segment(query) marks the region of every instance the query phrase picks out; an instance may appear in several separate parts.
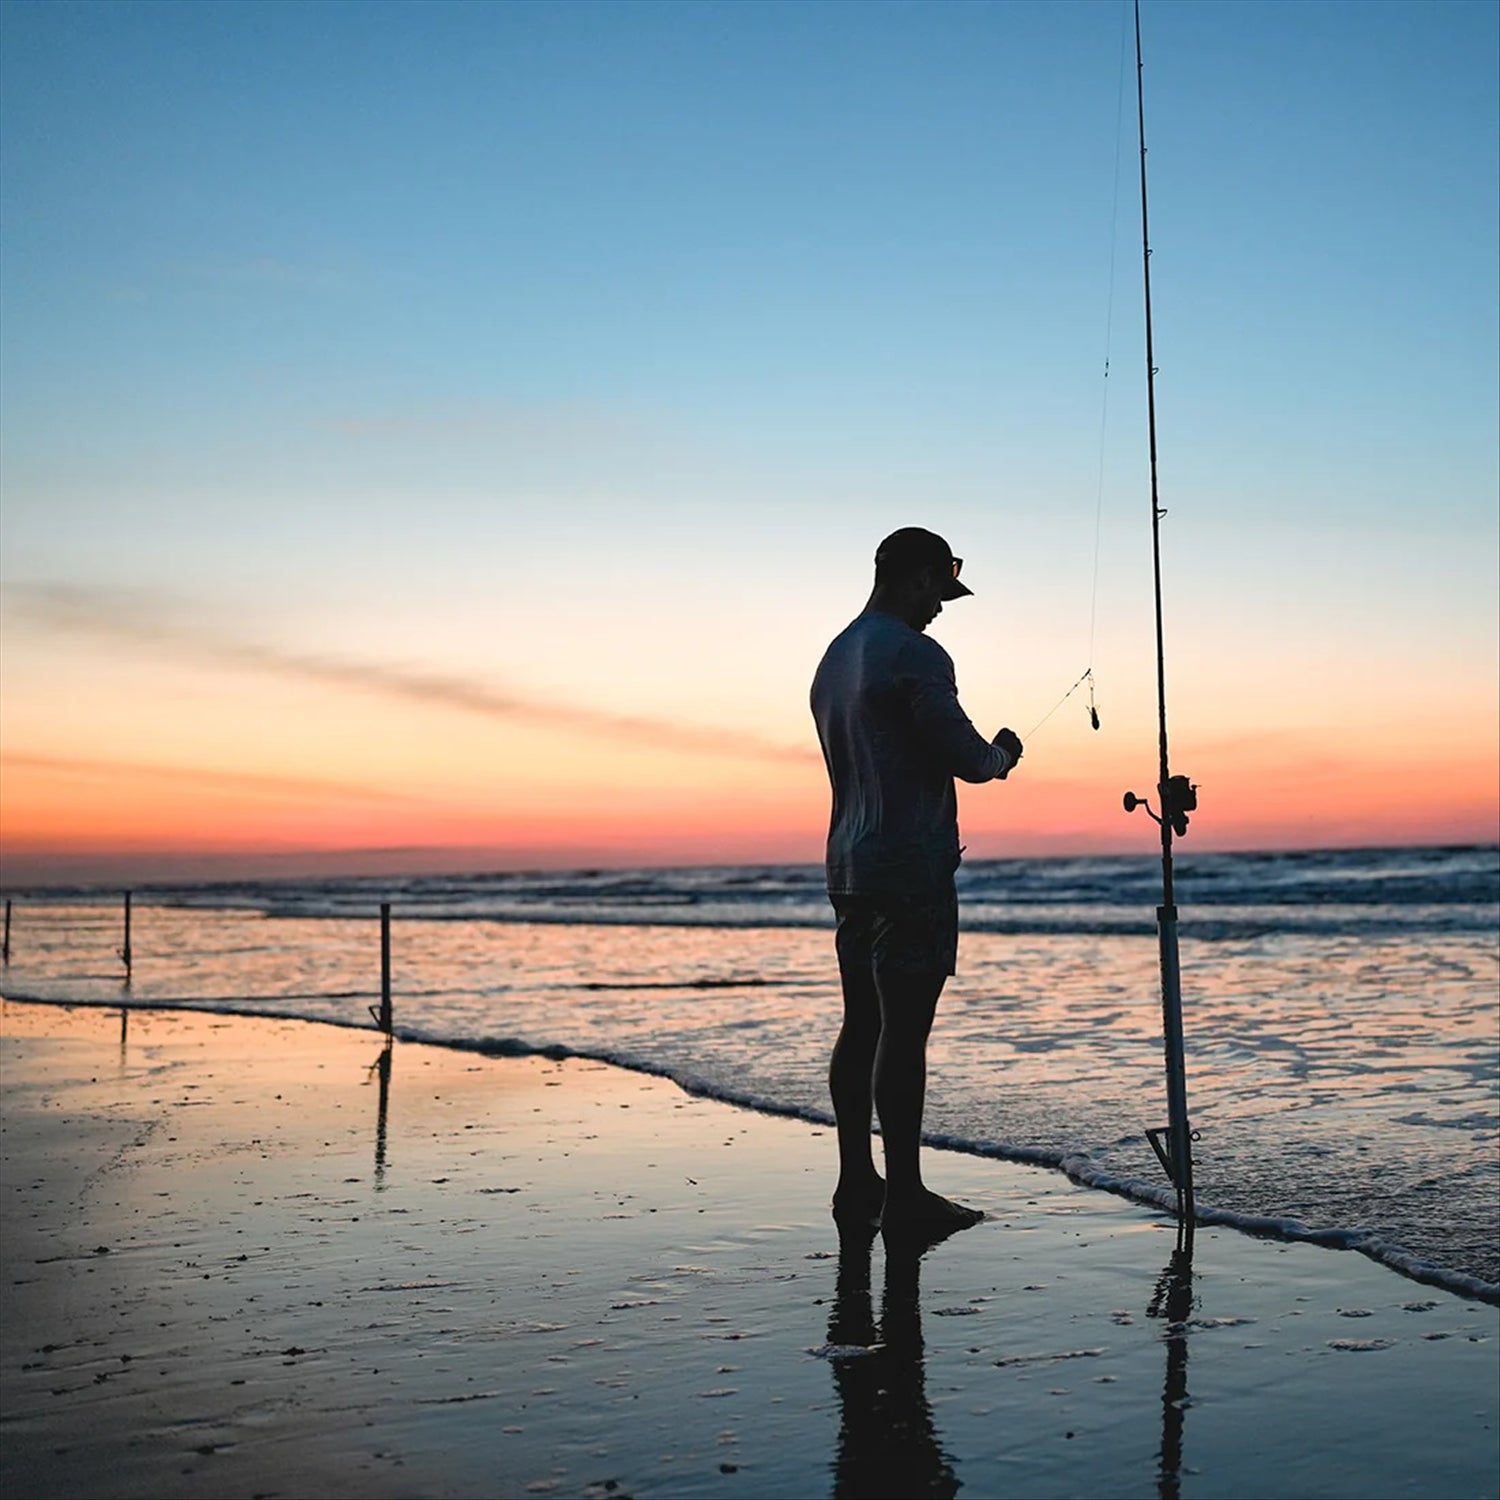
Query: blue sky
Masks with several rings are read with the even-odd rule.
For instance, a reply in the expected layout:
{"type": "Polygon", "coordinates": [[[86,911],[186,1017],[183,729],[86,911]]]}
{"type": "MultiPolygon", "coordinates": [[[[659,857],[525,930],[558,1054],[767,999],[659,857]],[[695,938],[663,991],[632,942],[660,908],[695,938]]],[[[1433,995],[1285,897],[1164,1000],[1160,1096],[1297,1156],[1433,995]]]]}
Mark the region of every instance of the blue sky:
{"type": "MultiPolygon", "coordinates": [[[[57,673],[102,702],[121,660],[144,672],[144,637],[99,623],[124,600],[241,640],[466,676],[529,697],[802,742],[807,680],[823,643],[862,602],[875,541],[913,520],[949,533],[980,593],[938,624],[978,719],[1033,724],[1092,658],[1135,765],[1152,713],[1136,158],[1127,9],[1108,0],[1030,4],[9,4],[3,6],[0,573],[8,595],[6,748],[75,756],[107,729],[48,707],[57,673]],[[27,602],[57,584],[90,594],[92,634],[61,630],[27,602]]],[[[1202,741],[1249,743],[1271,724],[1328,749],[1345,734],[1408,744],[1415,726],[1489,755],[1497,715],[1497,5],[1148,0],[1144,12],[1169,630],[1181,723],[1202,741]]],[[[1060,774],[1117,782],[1121,763],[1073,739],[1058,744],[1060,774]]],[[[255,752],[296,768],[295,737],[255,752]]]]}

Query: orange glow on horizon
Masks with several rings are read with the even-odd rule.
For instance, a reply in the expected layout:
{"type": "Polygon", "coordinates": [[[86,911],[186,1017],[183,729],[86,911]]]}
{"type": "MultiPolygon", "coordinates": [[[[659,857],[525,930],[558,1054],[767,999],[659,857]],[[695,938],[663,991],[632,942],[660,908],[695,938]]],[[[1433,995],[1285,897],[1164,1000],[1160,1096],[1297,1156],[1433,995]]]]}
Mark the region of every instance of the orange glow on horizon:
{"type": "MultiPolygon", "coordinates": [[[[820,861],[829,797],[820,766],[758,766],[736,777],[706,767],[686,786],[658,766],[650,778],[561,789],[496,777],[493,792],[480,796],[471,783],[421,794],[268,775],[13,757],[5,760],[0,795],[0,871],[7,886],[80,878],[129,879],[195,871],[228,879],[242,869],[294,873],[772,862],[820,861]]],[[[1398,780],[1380,755],[1272,757],[1262,744],[1203,749],[1191,766],[1203,804],[1190,829],[1188,849],[1223,850],[1422,843],[1488,843],[1500,838],[1500,805],[1493,764],[1484,754],[1453,754],[1412,782],[1398,780]]],[[[1155,851],[1157,835],[1142,813],[1127,818],[1119,802],[1126,783],[1104,770],[1063,778],[1024,764],[1004,786],[960,787],[961,821],[969,858],[1155,851]]]]}

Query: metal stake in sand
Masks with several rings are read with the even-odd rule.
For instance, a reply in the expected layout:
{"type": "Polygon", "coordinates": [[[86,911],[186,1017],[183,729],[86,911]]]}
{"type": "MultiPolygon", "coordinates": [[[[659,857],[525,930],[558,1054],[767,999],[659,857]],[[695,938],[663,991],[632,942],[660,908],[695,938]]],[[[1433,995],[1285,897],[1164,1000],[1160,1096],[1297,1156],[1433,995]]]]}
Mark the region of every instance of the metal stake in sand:
{"type": "Polygon", "coordinates": [[[0,944],[0,961],[7,965],[10,960],[10,941],[11,935],[12,901],[8,897],[5,901],[4,912],[3,944],[0,944]]]}
{"type": "Polygon", "coordinates": [[[124,912],[123,945],[118,951],[125,968],[125,980],[128,985],[132,976],[133,957],[131,941],[131,928],[132,894],[129,890],[124,895],[124,912]]]}
{"type": "Polygon", "coordinates": [[[1186,835],[1189,812],[1197,808],[1196,788],[1185,775],[1172,776],[1169,767],[1161,578],[1160,521],[1165,512],[1159,503],[1154,386],[1155,373],[1151,309],[1150,248],[1148,217],[1140,13],[1139,0],[1134,0],[1136,46],[1147,393],[1154,577],[1159,739],[1159,780],[1157,786],[1161,814],[1154,812],[1147,801],[1128,791],[1123,798],[1127,814],[1142,806],[1160,827],[1163,894],[1157,913],[1163,1013],[1163,1030],[1169,1124],[1164,1128],[1147,1129],[1147,1138],[1176,1190],[1179,1235],[1190,1247],[1195,1213],[1191,1145],[1192,1135],[1187,1112],[1176,905],[1174,900],[1172,850],[1173,835],[1186,835]]]}
{"type": "Polygon", "coordinates": [[[380,908],[381,938],[381,1000],[379,1008],[372,1005],[368,1008],[378,1027],[390,1038],[393,1033],[391,991],[390,902],[382,902],[380,908]]]}

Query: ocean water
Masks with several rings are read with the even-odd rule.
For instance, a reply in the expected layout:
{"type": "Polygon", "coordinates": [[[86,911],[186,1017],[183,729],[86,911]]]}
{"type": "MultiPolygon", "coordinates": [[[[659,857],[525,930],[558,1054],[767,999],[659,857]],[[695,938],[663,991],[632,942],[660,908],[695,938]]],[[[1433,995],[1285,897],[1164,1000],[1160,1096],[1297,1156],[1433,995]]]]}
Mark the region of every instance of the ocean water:
{"type": "MultiPolygon", "coordinates": [[[[840,1011],[829,911],[818,868],[780,866],[155,886],[133,893],[133,981],[123,985],[119,891],[14,892],[12,951],[1,988],[9,998],[115,1005],[179,1005],[367,1025],[379,988],[379,903],[392,903],[393,1005],[398,1036],[494,1052],[580,1054],[675,1078],[685,1087],[760,1109],[827,1120],[826,1063],[840,1011]]],[[[1362,1251],[1407,1274],[1500,1301],[1500,848],[1483,846],[1233,855],[1180,853],[1177,864],[1188,1081],[1199,1211],[1208,1220],[1362,1251]]],[[[1150,857],[971,862],[959,872],[963,925],[958,973],[944,993],[930,1051],[928,1139],[948,1149],[1045,1162],[1088,1184],[1168,1207],[1173,1198],[1143,1131],[1166,1123],[1155,924],[1160,864],[1150,857]]],[[[941,1188],[941,1158],[927,1174],[941,1188]]]]}

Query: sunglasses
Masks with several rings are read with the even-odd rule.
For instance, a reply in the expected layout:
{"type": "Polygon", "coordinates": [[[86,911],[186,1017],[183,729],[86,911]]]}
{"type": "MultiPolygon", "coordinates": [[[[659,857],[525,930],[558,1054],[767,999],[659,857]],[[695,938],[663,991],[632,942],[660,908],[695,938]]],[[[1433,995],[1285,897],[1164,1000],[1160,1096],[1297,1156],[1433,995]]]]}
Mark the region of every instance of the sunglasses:
{"type": "Polygon", "coordinates": [[[963,564],[963,559],[955,556],[952,560],[952,571],[951,576],[955,581],[959,578],[963,564]]]}

